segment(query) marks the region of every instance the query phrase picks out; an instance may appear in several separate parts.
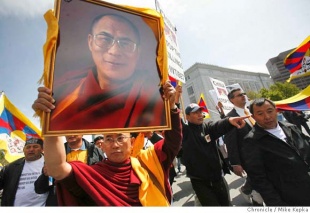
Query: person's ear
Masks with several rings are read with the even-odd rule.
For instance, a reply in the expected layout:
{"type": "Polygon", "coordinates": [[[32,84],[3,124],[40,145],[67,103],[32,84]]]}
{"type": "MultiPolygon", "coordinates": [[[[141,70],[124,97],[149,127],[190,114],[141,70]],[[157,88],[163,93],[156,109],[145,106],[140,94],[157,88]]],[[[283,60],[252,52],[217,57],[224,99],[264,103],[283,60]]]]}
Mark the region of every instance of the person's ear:
{"type": "Polygon", "coordinates": [[[93,39],[93,35],[89,34],[88,34],[88,46],[91,53],[92,51],[92,45],[93,39]]]}

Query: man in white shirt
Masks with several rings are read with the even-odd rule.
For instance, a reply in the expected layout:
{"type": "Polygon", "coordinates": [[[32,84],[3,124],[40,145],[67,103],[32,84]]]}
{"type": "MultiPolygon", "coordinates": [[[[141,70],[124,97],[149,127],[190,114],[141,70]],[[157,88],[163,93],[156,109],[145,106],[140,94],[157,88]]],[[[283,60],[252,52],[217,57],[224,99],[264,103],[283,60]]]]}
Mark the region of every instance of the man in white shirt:
{"type": "Polygon", "coordinates": [[[49,193],[39,194],[35,193],[34,188],[34,183],[36,179],[40,176],[42,169],[44,165],[43,148],[43,140],[36,138],[31,138],[27,140],[23,149],[25,157],[19,159],[7,165],[1,170],[0,175],[0,189],[3,189],[3,192],[1,204],[3,206],[45,206],[46,200],[49,193]]]}
{"type": "MultiPolygon", "coordinates": [[[[246,200],[248,202],[255,206],[263,205],[263,201],[260,196],[256,191],[252,189],[250,180],[247,176],[246,172],[244,168],[244,161],[241,155],[241,151],[243,144],[243,139],[251,130],[255,124],[255,120],[251,117],[245,119],[246,124],[243,128],[239,129],[234,129],[232,130],[224,136],[224,141],[226,145],[229,160],[232,167],[233,173],[241,177],[246,177],[245,182],[240,189],[241,193],[246,200]]],[[[246,106],[247,100],[246,94],[240,88],[236,88],[229,91],[228,98],[234,107],[227,115],[228,117],[245,116],[250,115],[249,111],[246,106]]]]}

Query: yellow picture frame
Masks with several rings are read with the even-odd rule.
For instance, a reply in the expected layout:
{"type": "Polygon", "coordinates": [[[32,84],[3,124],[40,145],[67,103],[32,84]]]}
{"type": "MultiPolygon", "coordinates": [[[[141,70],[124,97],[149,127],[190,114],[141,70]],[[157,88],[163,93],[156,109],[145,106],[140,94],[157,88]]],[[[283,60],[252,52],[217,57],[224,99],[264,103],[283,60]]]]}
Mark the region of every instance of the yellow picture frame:
{"type": "MultiPolygon", "coordinates": [[[[52,24],[48,22],[48,31],[47,42],[44,47],[45,55],[44,85],[52,89],[56,107],[51,113],[43,113],[42,124],[42,135],[51,135],[94,134],[109,132],[137,132],[163,130],[171,129],[171,123],[168,102],[163,100],[161,92],[161,85],[168,79],[167,56],[164,34],[164,24],[161,15],[152,9],[138,8],[117,5],[97,0],[56,0],[54,14],[56,21],[52,24]],[[98,76],[102,74],[107,75],[101,67],[101,63],[96,64],[92,47],[94,43],[91,26],[94,18],[105,14],[111,16],[120,16],[130,22],[138,32],[139,41],[137,43],[139,54],[133,73],[128,79],[124,77],[127,71],[121,74],[116,78],[109,77],[112,86],[102,86],[98,76]]],[[[121,53],[113,53],[118,56],[118,60],[115,55],[111,67],[116,67],[120,64],[125,64],[121,51],[120,40],[127,39],[124,35],[117,37],[112,36],[113,43],[112,47],[121,53]]],[[[131,65],[127,64],[121,69],[128,70],[131,65]]],[[[100,50],[103,59],[107,51],[100,50]]]]}

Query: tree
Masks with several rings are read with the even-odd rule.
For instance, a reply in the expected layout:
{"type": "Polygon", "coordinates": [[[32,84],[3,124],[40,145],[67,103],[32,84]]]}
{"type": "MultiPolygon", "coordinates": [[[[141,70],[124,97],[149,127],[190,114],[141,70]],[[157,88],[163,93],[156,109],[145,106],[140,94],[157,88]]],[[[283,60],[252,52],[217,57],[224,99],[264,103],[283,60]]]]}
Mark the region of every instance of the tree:
{"type": "Polygon", "coordinates": [[[253,100],[261,97],[261,94],[253,91],[248,91],[247,94],[247,96],[249,100],[253,100]]]}
{"type": "Polygon", "coordinates": [[[294,84],[286,82],[284,83],[276,82],[275,84],[271,85],[269,89],[264,88],[259,91],[260,96],[263,97],[270,99],[273,101],[277,101],[289,98],[299,93],[300,91],[300,89],[294,84]]]}

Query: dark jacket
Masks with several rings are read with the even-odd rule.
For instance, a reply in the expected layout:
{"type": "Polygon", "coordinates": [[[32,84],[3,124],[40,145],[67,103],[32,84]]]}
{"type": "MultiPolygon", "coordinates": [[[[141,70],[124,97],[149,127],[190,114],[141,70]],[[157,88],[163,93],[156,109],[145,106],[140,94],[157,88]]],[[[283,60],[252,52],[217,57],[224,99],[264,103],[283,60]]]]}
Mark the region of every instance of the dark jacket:
{"type": "Polygon", "coordinates": [[[242,149],[242,153],[245,160],[246,171],[251,180],[252,187],[260,193],[264,201],[267,206],[310,206],[310,152],[309,137],[303,134],[296,126],[289,123],[279,122],[287,138],[287,143],[271,134],[256,124],[253,129],[245,138],[244,144],[242,149]]]}
{"type": "Polygon", "coordinates": [[[47,192],[49,192],[46,202],[46,206],[58,206],[58,203],[56,194],[56,190],[53,177],[52,179],[51,177],[52,183],[52,185],[49,185],[49,177],[44,175],[43,173],[43,169],[42,168],[42,173],[34,183],[35,188],[35,192],[38,194],[43,194],[47,192]]]}
{"type": "Polygon", "coordinates": [[[150,139],[149,137],[149,139],[152,143],[154,146],[155,144],[156,143],[162,139],[163,137],[160,136],[156,133],[154,131],[150,139]]]}
{"type": "Polygon", "coordinates": [[[0,190],[3,189],[2,199],[1,202],[1,206],[14,206],[14,203],[17,190],[19,184],[19,180],[25,163],[25,157],[21,157],[23,158],[18,159],[3,167],[1,171],[0,172],[0,190]]]}
{"type": "MultiPolygon", "coordinates": [[[[86,139],[82,138],[83,141],[87,150],[87,164],[90,165],[91,165],[99,161],[101,161],[105,158],[104,157],[102,150],[100,149],[93,143],[88,142],[86,139]]],[[[65,145],[65,150],[67,151],[68,149],[68,144],[67,142],[63,145],[65,145]]],[[[67,154],[69,153],[65,153],[67,154]]]]}
{"type": "MultiPolygon", "coordinates": [[[[224,142],[226,145],[229,160],[232,166],[233,165],[241,165],[243,168],[243,161],[241,155],[241,149],[243,144],[243,140],[246,135],[251,131],[252,127],[246,122],[246,124],[243,128],[239,129],[238,128],[234,128],[226,134],[225,134],[224,138],[224,142]]],[[[237,117],[241,116],[235,111],[237,110],[233,109],[226,115],[229,117],[237,117]]]]}
{"type": "MultiPolygon", "coordinates": [[[[46,206],[58,206],[57,197],[55,191],[56,193],[54,182],[54,180],[52,185],[49,185],[49,177],[44,175],[43,172],[42,173],[35,182],[35,192],[39,194],[49,192],[49,194],[46,202],[46,206]]],[[[88,142],[88,141],[83,138],[82,139],[83,141],[87,150],[87,164],[90,165],[95,164],[95,163],[103,160],[104,159],[104,155],[102,151],[93,143],[88,142]]],[[[68,149],[68,144],[66,141],[65,145],[64,143],[65,147],[66,153],[68,149]]]]}
{"type": "MultiPolygon", "coordinates": [[[[182,162],[186,167],[188,177],[193,178],[210,181],[219,181],[222,177],[222,171],[224,162],[221,159],[217,145],[216,140],[234,127],[229,123],[228,118],[214,122],[204,123],[201,125],[196,125],[191,123],[185,124],[183,121],[183,135],[182,150],[183,148],[182,162]],[[210,136],[211,141],[207,142],[205,138],[206,134],[210,136]]],[[[229,170],[226,166],[225,171],[229,170]]]]}

